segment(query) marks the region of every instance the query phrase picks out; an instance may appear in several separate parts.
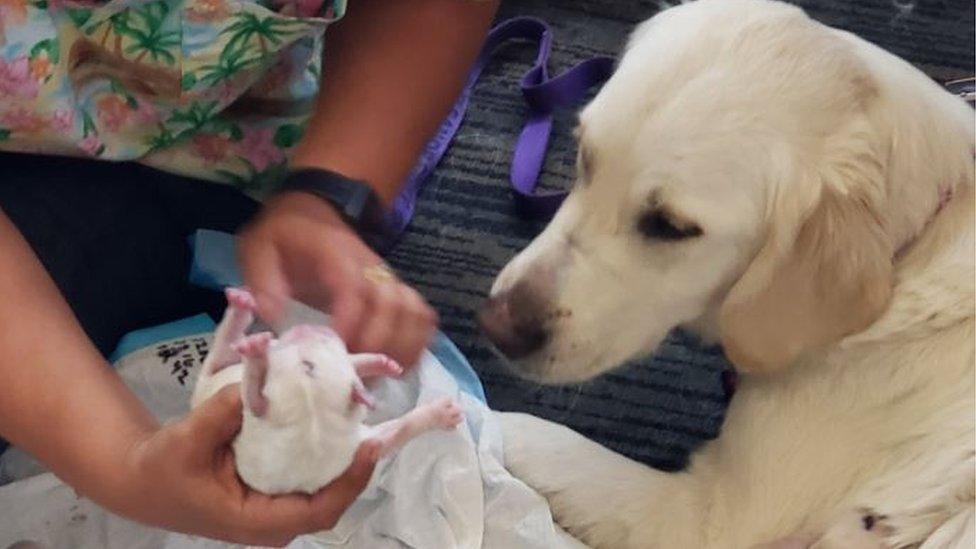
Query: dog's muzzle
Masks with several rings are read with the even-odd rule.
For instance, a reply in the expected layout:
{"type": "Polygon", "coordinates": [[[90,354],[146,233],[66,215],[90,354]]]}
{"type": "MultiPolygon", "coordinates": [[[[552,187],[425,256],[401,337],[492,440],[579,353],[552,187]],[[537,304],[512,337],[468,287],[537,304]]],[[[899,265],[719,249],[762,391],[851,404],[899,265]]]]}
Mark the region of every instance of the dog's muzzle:
{"type": "Polygon", "coordinates": [[[550,341],[551,331],[547,324],[547,311],[549,307],[547,301],[538,290],[526,284],[517,284],[511,290],[500,292],[490,297],[478,317],[480,328],[497,349],[510,359],[518,359],[526,357],[542,349],[550,341]]]}

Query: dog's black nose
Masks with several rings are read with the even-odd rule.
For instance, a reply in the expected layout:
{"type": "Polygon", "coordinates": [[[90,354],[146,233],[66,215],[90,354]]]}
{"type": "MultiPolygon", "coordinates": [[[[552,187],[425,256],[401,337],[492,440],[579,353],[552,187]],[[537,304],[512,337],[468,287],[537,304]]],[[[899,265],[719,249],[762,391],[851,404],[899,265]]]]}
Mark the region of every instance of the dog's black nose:
{"type": "Polygon", "coordinates": [[[492,343],[509,359],[519,359],[541,349],[549,341],[550,333],[544,324],[544,315],[532,310],[533,304],[516,299],[520,292],[507,292],[490,298],[478,316],[478,321],[481,329],[492,343]]]}

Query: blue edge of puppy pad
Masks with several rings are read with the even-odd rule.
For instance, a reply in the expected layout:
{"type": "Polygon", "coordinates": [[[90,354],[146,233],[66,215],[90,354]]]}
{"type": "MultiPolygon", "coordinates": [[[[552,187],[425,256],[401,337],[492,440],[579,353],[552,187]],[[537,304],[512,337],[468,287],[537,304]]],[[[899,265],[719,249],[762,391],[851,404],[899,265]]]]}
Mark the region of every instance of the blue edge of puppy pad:
{"type": "MultiPolygon", "coordinates": [[[[227,233],[200,229],[188,239],[192,254],[189,281],[194,285],[219,291],[228,286],[240,285],[242,280],[236,261],[235,237],[227,233]]],[[[130,332],[122,337],[118,345],[109,358],[112,363],[132,352],[159,342],[184,336],[214,331],[216,324],[206,313],[156,326],[130,332]]],[[[450,339],[438,330],[429,348],[430,351],[456,380],[460,388],[486,404],[486,396],[480,380],[469,363],[450,339]]]]}

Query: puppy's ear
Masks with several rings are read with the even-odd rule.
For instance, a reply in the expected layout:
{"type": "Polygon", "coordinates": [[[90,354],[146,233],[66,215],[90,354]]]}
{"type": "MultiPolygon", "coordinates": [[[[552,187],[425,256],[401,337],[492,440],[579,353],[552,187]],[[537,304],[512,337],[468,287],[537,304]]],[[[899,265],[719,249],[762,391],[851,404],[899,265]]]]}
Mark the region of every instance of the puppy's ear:
{"type": "Polygon", "coordinates": [[[789,365],[802,353],[864,329],[882,313],[888,303],[893,283],[893,247],[882,226],[883,220],[872,206],[871,191],[880,188],[879,181],[842,181],[843,186],[819,184],[820,196],[806,201],[812,208],[798,204],[797,196],[789,197],[774,209],[768,240],[727,296],[720,311],[721,338],[728,358],[743,372],[771,372],[789,365]]]}

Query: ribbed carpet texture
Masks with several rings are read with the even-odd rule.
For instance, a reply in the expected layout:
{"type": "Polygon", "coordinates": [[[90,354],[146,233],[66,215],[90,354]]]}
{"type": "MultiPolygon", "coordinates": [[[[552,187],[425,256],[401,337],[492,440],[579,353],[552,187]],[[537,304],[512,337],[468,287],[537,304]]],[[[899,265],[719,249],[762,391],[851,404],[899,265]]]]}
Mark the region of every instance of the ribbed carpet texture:
{"type": "MultiPolygon", "coordinates": [[[[534,57],[534,46],[511,44],[488,67],[473,94],[467,118],[449,152],[420,195],[416,216],[405,236],[389,257],[404,278],[415,284],[441,313],[442,326],[467,356],[484,382],[492,408],[523,411],[562,423],[622,454],[667,471],[684,467],[690,450],[719,433],[726,405],[720,375],[727,365],[719,349],[703,349],[685,335],[675,333],[655,355],[576,387],[545,387],[514,377],[480,334],[473,319],[499,269],[537,234],[542,226],[521,220],[515,213],[507,179],[511,153],[526,112],[517,82],[534,57]]],[[[816,19],[853,32],[911,61],[938,78],[972,75],[974,59],[974,5],[972,0],[804,0],[796,2],[816,19]]],[[[631,27],[662,9],[662,2],[647,0],[515,0],[504,3],[498,19],[531,14],[552,24],[556,40],[551,68],[555,73],[586,57],[618,53],[631,27]]],[[[570,135],[574,113],[568,113],[557,123],[542,181],[547,188],[568,186],[574,174],[575,144],[570,135]]]]}

